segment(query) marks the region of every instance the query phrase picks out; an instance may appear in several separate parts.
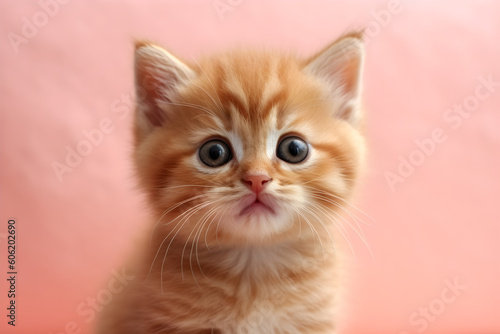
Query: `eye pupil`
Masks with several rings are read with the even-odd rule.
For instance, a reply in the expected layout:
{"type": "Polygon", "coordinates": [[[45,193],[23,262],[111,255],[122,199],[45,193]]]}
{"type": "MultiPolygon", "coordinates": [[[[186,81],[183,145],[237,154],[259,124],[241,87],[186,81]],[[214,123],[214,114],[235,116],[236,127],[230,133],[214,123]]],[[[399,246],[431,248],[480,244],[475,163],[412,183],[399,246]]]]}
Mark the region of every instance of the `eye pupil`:
{"type": "Polygon", "coordinates": [[[219,167],[225,164],[231,160],[232,156],[231,151],[228,145],[224,141],[220,140],[212,140],[205,143],[200,147],[199,152],[199,157],[202,162],[206,165],[210,167],[219,167]]]}
{"type": "Polygon", "coordinates": [[[301,147],[297,142],[296,140],[292,140],[290,143],[288,148],[289,152],[292,156],[295,156],[299,155],[301,148],[301,147]]]}
{"type": "Polygon", "coordinates": [[[223,153],[223,149],[221,145],[218,144],[212,145],[209,150],[209,155],[212,160],[217,160],[223,153]]]}
{"type": "Polygon", "coordinates": [[[279,144],[277,150],[277,155],[280,159],[289,163],[298,163],[303,161],[307,157],[308,153],[308,145],[305,141],[298,137],[292,137],[288,137],[282,140],[279,144]]]}

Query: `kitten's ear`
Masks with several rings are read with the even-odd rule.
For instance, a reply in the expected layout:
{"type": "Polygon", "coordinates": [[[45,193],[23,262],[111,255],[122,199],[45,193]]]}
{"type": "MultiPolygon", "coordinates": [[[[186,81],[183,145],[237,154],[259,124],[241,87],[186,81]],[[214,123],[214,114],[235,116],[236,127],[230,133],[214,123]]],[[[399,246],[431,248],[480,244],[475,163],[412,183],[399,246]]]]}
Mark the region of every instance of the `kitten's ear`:
{"type": "Polygon", "coordinates": [[[340,103],[340,108],[335,116],[346,120],[355,126],[358,126],[362,117],[361,113],[360,100],[362,81],[362,75],[364,56],[364,45],[362,39],[362,33],[354,32],[341,37],[306,62],[306,71],[323,80],[328,84],[331,94],[331,99],[337,99],[340,103]]]}
{"type": "Polygon", "coordinates": [[[161,106],[173,101],[179,89],[187,83],[190,78],[194,77],[194,72],[184,63],[162,48],[151,43],[137,42],[135,45],[135,83],[137,102],[136,121],[136,134],[141,137],[145,135],[155,127],[163,124],[169,118],[165,111],[161,106]]]}

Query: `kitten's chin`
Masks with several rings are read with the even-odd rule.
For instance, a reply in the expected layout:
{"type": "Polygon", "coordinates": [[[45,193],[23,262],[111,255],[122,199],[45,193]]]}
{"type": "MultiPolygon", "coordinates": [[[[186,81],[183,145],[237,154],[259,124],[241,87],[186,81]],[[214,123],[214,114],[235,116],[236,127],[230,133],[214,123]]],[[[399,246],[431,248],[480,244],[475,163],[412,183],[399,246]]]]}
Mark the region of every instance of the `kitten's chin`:
{"type": "Polygon", "coordinates": [[[224,222],[224,230],[226,234],[230,235],[233,240],[240,244],[259,244],[273,242],[279,239],[290,230],[293,225],[292,219],[287,219],[278,214],[279,215],[269,215],[256,213],[258,209],[251,209],[255,211],[236,218],[232,220],[224,222]]]}
{"type": "Polygon", "coordinates": [[[254,196],[245,198],[227,215],[221,220],[221,227],[225,232],[241,242],[252,243],[258,243],[267,242],[285,234],[294,226],[294,217],[281,208],[271,197],[266,196],[257,198],[254,196]]]}

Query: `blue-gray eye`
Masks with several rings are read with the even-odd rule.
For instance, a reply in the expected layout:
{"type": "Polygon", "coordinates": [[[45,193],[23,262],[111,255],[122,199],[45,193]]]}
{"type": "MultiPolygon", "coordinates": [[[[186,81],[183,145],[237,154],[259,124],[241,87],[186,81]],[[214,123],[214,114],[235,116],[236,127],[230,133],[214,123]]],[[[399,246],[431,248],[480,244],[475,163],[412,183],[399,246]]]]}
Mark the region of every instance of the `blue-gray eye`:
{"type": "Polygon", "coordinates": [[[231,151],[228,145],[224,141],[220,140],[210,140],[202,145],[199,151],[199,157],[202,162],[206,165],[210,167],[218,167],[223,165],[230,161],[232,157],[231,151]]]}
{"type": "Polygon", "coordinates": [[[283,139],[279,144],[277,148],[277,155],[280,159],[289,163],[299,163],[303,161],[307,157],[308,153],[308,145],[305,141],[298,137],[292,136],[283,139]]]}

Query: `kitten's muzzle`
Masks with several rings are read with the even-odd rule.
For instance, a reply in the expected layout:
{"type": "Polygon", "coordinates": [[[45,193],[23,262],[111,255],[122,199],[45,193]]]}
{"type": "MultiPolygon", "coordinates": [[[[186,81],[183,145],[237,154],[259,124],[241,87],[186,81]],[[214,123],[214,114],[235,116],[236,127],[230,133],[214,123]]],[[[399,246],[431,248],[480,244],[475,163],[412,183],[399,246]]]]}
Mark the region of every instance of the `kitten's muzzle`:
{"type": "Polygon", "coordinates": [[[273,180],[268,175],[262,174],[249,174],[242,178],[242,182],[246,185],[256,194],[258,194],[264,190],[264,188],[273,180]]]}
{"type": "Polygon", "coordinates": [[[276,212],[273,208],[273,201],[271,201],[268,194],[256,193],[245,198],[242,202],[242,209],[238,216],[242,216],[248,214],[252,214],[256,215],[261,214],[276,214],[276,212]]]}

